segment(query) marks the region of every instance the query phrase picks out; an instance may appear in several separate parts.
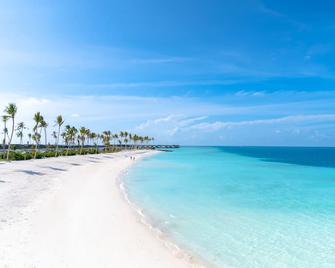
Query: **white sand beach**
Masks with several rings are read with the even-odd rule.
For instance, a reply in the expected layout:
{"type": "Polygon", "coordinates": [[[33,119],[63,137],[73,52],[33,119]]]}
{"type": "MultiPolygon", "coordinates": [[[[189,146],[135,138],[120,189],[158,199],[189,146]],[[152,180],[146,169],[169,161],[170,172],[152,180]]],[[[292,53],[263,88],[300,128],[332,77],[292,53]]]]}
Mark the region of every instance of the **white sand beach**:
{"type": "MultiPolygon", "coordinates": [[[[175,254],[144,225],[136,213],[126,201],[119,187],[118,178],[129,167],[135,162],[129,159],[130,151],[121,153],[64,157],[6,163],[0,163],[0,267],[25,267],[34,268],[71,267],[100,267],[131,268],[197,267],[198,265],[182,254],[175,254]]],[[[136,161],[155,152],[137,152],[136,161]]]]}

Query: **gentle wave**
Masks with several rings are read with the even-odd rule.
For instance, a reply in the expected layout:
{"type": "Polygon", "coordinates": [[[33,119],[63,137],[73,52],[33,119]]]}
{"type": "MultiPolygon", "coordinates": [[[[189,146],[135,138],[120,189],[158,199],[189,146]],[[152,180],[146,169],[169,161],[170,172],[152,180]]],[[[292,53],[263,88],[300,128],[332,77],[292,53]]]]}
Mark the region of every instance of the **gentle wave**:
{"type": "MultiPolygon", "coordinates": [[[[153,226],[152,221],[144,212],[145,211],[135,203],[130,200],[129,195],[124,184],[123,179],[129,171],[125,170],[117,179],[117,182],[121,193],[124,199],[129,205],[136,214],[139,220],[155,237],[157,239],[176,257],[184,259],[192,265],[192,267],[201,268],[216,268],[211,264],[205,264],[205,261],[201,260],[193,255],[189,253],[184,249],[181,248],[168,237],[162,230],[158,228],[153,226]]],[[[229,268],[226,265],[225,268],[229,268]]]]}

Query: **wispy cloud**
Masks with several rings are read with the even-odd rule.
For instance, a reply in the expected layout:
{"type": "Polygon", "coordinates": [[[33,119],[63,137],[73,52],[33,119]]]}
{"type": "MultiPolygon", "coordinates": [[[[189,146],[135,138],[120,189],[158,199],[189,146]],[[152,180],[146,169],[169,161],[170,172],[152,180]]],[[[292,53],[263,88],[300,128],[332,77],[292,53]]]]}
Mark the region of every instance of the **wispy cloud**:
{"type": "Polygon", "coordinates": [[[287,15],[278,11],[267,6],[263,3],[260,3],[258,7],[259,11],[270,16],[272,16],[280,19],[302,30],[305,29],[306,29],[307,25],[297,20],[291,18],[287,15]]]}
{"type": "Polygon", "coordinates": [[[156,132],[157,133],[161,133],[161,135],[165,135],[171,137],[175,136],[179,133],[187,131],[189,126],[190,126],[196,122],[207,120],[208,116],[202,116],[192,117],[185,115],[181,115],[171,114],[169,115],[164,117],[158,118],[152,120],[148,120],[145,122],[139,125],[134,129],[144,131],[150,129],[156,132]]]}
{"type": "Polygon", "coordinates": [[[75,87],[79,88],[83,87],[88,88],[97,88],[112,89],[131,88],[166,87],[172,87],[193,86],[220,85],[227,85],[234,84],[239,82],[239,80],[228,79],[226,80],[190,80],[186,81],[181,80],[177,81],[171,80],[156,81],[140,82],[118,82],[112,83],[86,84],[76,83],[60,84],[60,86],[68,87],[72,88],[75,87]]]}
{"type": "Polygon", "coordinates": [[[198,121],[202,121],[208,118],[208,116],[191,117],[184,115],[178,115],[172,114],[164,117],[158,118],[152,120],[148,120],[144,123],[141,124],[136,127],[138,129],[145,129],[150,127],[154,125],[164,124],[169,122],[173,122],[176,125],[180,126],[180,127],[189,125],[193,123],[198,121]]]}
{"type": "Polygon", "coordinates": [[[178,64],[189,62],[193,58],[178,56],[171,56],[161,55],[157,57],[152,56],[151,53],[147,52],[148,55],[136,55],[141,53],[134,50],[121,49],[112,47],[102,47],[92,46],[78,48],[70,47],[63,49],[49,47],[48,49],[42,48],[34,48],[13,46],[13,47],[0,46],[0,57],[1,59],[0,66],[29,66],[55,68],[74,68],[87,69],[106,68],[121,69],[135,67],[138,65],[145,65],[178,64]]]}
{"type": "Polygon", "coordinates": [[[192,60],[192,58],[184,57],[164,57],[160,58],[137,58],[129,60],[130,63],[139,64],[159,64],[176,63],[182,63],[187,62],[192,60]]]}
{"type": "Polygon", "coordinates": [[[264,125],[280,124],[287,123],[316,122],[335,121],[335,114],[319,114],[315,115],[296,115],[283,117],[279,118],[263,119],[258,120],[240,121],[235,122],[231,121],[217,121],[213,123],[202,123],[191,126],[192,129],[195,129],[207,131],[215,131],[226,128],[230,128],[247,126],[264,125]]]}
{"type": "Polygon", "coordinates": [[[252,91],[240,90],[235,93],[235,96],[240,97],[250,97],[248,96],[255,97],[259,97],[267,95],[265,91],[252,91]]]}

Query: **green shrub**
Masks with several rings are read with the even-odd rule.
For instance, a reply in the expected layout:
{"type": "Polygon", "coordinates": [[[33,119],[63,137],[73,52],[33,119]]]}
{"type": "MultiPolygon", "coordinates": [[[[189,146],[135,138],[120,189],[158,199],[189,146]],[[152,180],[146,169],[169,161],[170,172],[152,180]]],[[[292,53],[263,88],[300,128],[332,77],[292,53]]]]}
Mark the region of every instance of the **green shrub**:
{"type": "Polygon", "coordinates": [[[44,152],[44,157],[48,158],[53,157],[54,157],[56,156],[56,152],[54,151],[46,151],[48,152],[44,152]]]}
{"type": "Polygon", "coordinates": [[[32,153],[27,152],[27,153],[24,154],[25,160],[29,160],[33,158],[33,157],[32,153]]]}
{"type": "Polygon", "coordinates": [[[78,154],[79,154],[79,152],[75,150],[72,150],[72,149],[68,151],[67,150],[63,151],[63,155],[66,156],[72,156],[78,154]]]}

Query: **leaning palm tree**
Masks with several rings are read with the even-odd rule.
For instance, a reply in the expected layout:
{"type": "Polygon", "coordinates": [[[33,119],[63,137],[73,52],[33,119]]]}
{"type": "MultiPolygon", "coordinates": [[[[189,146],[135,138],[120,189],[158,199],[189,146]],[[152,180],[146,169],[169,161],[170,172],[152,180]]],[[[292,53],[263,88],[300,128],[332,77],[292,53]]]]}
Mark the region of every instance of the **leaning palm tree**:
{"type": "Polygon", "coordinates": [[[40,144],[41,135],[38,131],[38,127],[39,128],[42,121],[44,121],[43,116],[39,113],[41,112],[37,112],[36,114],[35,112],[34,118],[35,124],[33,128],[33,132],[34,132],[32,137],[35,142],[36,146],[35,147],[34,159],[36,159],[37,154],[38,150],[39,142],[40,144]]]}
{"type": "Polygon", "coordinates": [[[38,144],[39,144],[41,139],[41,135],[37,132],[35,132],[32,136],[32,138],[36,145],[34,156],[34,158],[35,160],[37,156],[38,144]]]}
{"type": "Polygon", "coordinates": [[[6,145],[6,138],[8,135],[7,122],[9,118],[9,116],[7,115],[3,115],[2,118],[4,124],[3,135],[4,133],[3,140],[3,148],[5,151],[6,145]]]}
{"type": "Polygon", "coordinates": [[[8,117],[12,119],[11,135],[10,135],[8,144],[7,155],[7,162],[9,159],[10,148],[14,132],[15,127],[15,117],[17,112],[17,108],[16,104],[12,103],[10,103],[4,110],[8,117]]]}
{"type": "Polygon", "coordinates": [[[56,123],[58,127],[58,131],[56,145],[56,151],[55,155],[57,158],[58,154],[59,139],[61,126],[64,124],[64,121],[61,115],[58,115],[56,119],[56,123]]]}

